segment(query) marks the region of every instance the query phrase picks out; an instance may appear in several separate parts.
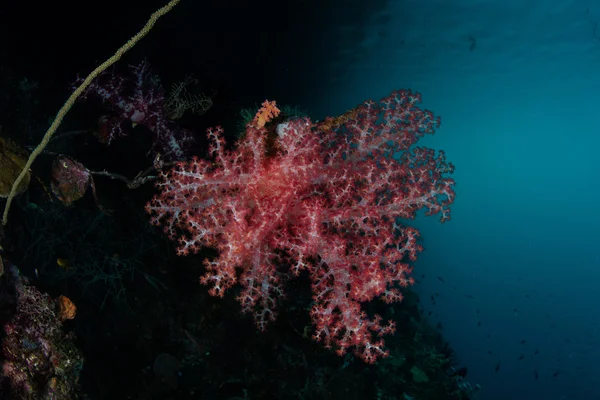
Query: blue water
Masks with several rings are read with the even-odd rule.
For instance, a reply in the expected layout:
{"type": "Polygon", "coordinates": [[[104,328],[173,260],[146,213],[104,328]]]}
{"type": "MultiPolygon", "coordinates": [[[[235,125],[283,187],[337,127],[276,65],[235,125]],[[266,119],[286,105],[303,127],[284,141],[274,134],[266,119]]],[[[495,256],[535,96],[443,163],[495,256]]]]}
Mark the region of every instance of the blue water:
{"type": "Polygon", "coordinates": [[[600,399],[599,337],[600,319],[600,213],[600,48],[600,5],[587,1],[429,1],[391,2],[358,26],[352,25],[352,17],[340,17],[320,38],[333,44],[322,54],[320,83],[308,97],[313,107],[311,114],[343,112],[368,98],[379,99],[395,88],[410,88],[423,94],[423,105],[442,117],[442,125],[435,136],[424,138],[418,144],[445,150],[448,158],[456,167],[457,195],[450,222],[441,226],[436,218],[420,218],[413,224],[421,229],[425,249],[415,267],[415,277],[426,276],[415,286],[434,322],[441,322],[446,336],[469,371],[468,380],[483,385],[479,398],[493,400],[543,399],[548,400],[600,399]],[[429,299],[436,291],[440,295],[434,306],[429,299]]]}

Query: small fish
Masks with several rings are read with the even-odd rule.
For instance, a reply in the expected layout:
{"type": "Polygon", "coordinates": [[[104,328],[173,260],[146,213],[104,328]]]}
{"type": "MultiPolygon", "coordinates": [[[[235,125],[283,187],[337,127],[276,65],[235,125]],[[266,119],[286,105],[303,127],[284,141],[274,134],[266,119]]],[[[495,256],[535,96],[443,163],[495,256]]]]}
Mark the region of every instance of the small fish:
{"type": "Polygon", "coordinates": [[[477,325],[479,328],[481,325],[481,321],[479,321],[477,325]]]}
{"type": "Polygon", "coordinates": [[[437,279],[441,282],[445,283],[445,281],[442,277],[438,276],[437,275],[437,279]]]}
{"type": "Polygon", "coordinates": [[[526,340],[524,339],[522,340],[521,340],[520,344],[525,344],[526,342],[526,340]]]}
{"type": "Polygon", "coordinates": [[[496,373],[500,370],[500,363],[497,363],[494,370],[496,373]]]}
{"type": "Polygon", "coordinates": [[[71,266],[68,260],[69,259],[61,258],[57,258],[57,260],[56,261],[58,266],[66,271],[70,270],[71,268],[71,266]]]}
{"type": "Polygon", "coordinates": [[[557,370],[557,371],[553,373],[552,377],[555,378],[559,375],[560,371],[557,370]]]}
{"type": "Polygon", "coordinates": [[[524,359],[524,354],[521,354],[518,359],[519,361],[524,359]]]}
{"type": "Polygon", "coordinates": [[[535,380],[538,380],[539,377],[538,372],[537,370],[534,370],[534,376],[535,380]]]}
{"type": "Polygon", "coordinates": [[[183,330],[188,339],[190,340],[198,352],[202,353],[204,349],[203,348],[199,341],[196,337],[186,330],[185,329],[183,330]]]}
{"type": "Polygon", "coordinates": [[[469,36],[469,41],[470,43],[469,48],[469,52],[473,52],[476,48],[476,40],[473,36],[469,36]]]}
{"type": "Polygon", "coordinates": [[[535,355],[539,354],[539,351],[536,347],[534,354],[535,355]]]}

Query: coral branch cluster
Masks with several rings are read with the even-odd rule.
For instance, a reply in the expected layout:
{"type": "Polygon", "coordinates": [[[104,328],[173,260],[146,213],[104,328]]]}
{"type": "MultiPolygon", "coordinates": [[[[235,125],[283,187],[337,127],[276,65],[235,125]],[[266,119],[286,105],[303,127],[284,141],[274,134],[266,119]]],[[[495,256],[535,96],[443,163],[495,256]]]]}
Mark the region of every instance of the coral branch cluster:
{"type": "Polygon", "coordinates": [[[449,206],[454,200],[454,181],[448,177],[454,167],[445,161],[444,153],[413,146],[422,135],[433,133],[439,122],[431,112],[419,109],[420,95],[409,91],[397,91],[378,102],[366,102],[342,116],[315,123],[306,117],[269,123],[278,113],[265,113],[264,107],[277,107],[267,102],[254,120],[247,125],[245,134],[233,149],[226,149],[221,128],[208,129],[211,160],[196,159],[179,163],[163,175],[158,185],[159,193],[146,205],[153,223],[162,226],[170,237],[178,241],[179,255],[197,252],[204,246],[217,248],[219,257],[205,261],[206,271],[200,281],[210,287],[210,295],[221,296],[234,285],[242,287],[238,299],[246,313],[251,313],[261,330],[275,317],[277,299],[284,294],[283,282],[307,270],[312,282],[313,305],[310,313],[315,326],[314,338],[343,355],[349,348],[369,363],[387,355],[382,339],[375,338],[394,332],[394,322],[383,323],[379,316],[369,317],[362,309],[362,304],[378,297],[389,303],[402,300],[401,288],[412,284],[410,261],[414,261],[422,247],[417,243],[418,231],[401,223],[399,219],[413,219],[418,210],[425,209],[428,214],[440,213],[442,222],[450,219],[449,206]]]}
{"type": "MultiPolygon", "coordinates": [[[[125,135],[130,128],[139,125],[144,127],[152,133],[152,153],[159,154],[164,158],[174,160],[182,159],[193,140],[192,134],[171,121],[174,114],[179,118],[185,109],[186,104],[204,112],[212,105],[212,100],[205,97],[192,99],[187,95],[189,99],[167,98],[157,75],[153,74],[147,62],[145,61],[135,66],[130,66],[130,75],[124,76],[113,72],[101,74],[96,80],[92,81],[81,97],[82,101],[92,97],[97,97],[109,108],[110,112],[100,118],[96,135],[101,141],[109,144],[115,139],[125,135]],[[203,102],[201,106],[189,103],[193,101],[203,102]]],[[[174,93],[176,97],[183,91],[181,89],[174,93]]],[[[79,85],[81,80],[76,80],[75,86],[79,85]]]]}

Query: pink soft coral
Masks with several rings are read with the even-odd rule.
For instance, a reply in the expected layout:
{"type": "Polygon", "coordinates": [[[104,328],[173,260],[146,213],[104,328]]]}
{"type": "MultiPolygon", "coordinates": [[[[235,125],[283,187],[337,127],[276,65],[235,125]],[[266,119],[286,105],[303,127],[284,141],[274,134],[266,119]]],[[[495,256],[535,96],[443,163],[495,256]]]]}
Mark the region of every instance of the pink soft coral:
{"type": "Polygon", "coordinates": [[[260,330],[275,317],[276,298],[283,294],[282,279],[298,274],[304,268],[310,273],[314,300],[311,315],[316,327],[314,338],[336,348],[340,355],[350,347],[368,363],[388,354],[383,348],[383,340],[374,340],[373,333],[384,335],[394,331],[393,321],[383,326],[378,315],[371,319],[362,311],[360,303],[379,297],[388,302],[400,301],[402,297],[399,288],[413,283],[407,261],[414,260],[421,249],[417,242],[418,230],[398,224],[397,218],[414,218],[417,209],[426,208],[429,214],[441,213],[441,221],[449,220],[449,206],[454,198],[454,181],[446,176],[453,171],[452,165],[445,162],[444,153],[422,148],[409,149],[423,134],[432,133],[439,122],[431,113],[416,108],[421,96],[407,91],[397,91],[377,103],[367,102],[341,117],[314,124],[307,118],[293,119],[278,125],[275,134],[254,121],[248,125],[244,136],[232,151],[225,151],[221,128],[209,130],[211,161],[195,159],[189,162],[182,162],[163,176],[158,186],[160,193],[146,205],[154,223],[161,225],[170,236],[179,241],[179,254],[195,253],[204,246],[215,247],[219,253],[218,259],[205,261],[207,271],[200,281],[209,286],[211,295],[223,296],[227,289],[239,282],[242,289],[238,298],[245,312],[252,313],[260,330]]]}

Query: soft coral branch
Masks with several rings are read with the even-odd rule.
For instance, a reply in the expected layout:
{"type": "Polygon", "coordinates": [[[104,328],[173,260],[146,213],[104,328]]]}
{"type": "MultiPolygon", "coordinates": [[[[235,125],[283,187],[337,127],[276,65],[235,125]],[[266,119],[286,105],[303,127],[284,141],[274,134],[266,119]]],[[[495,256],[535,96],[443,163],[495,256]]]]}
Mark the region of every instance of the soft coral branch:
{"type": "Polygon", "coordinates": [[[454,181],[448,177],[454,168],[445,161],[444,153],[422,148],[410,148],[422,135],[433,133],[439,122],[429,111],[422,111],[417,106],[421,96],[408,91],[398,91],[378,102],[367,102],[342,116],[316,124],[306,118],[289,120],[278,125],[274,133],[258,116],[248,125],[244,136],[233,150],[226,150],[221,128],[209,130],[211,162],[196,159],[181,163],[164,175],[158,186],[160,192],[146,205],[153,222],[162,226],[171,237],[179,241],[179,254],[195,253],[203,246],[215,247],[220,254],[216,259],[206,261],[206,272],[200,282],[210,286],[211,295],[223,296],[226,290],[238,283],[243,289],[238,297],[245,312],[252,313],[261,330],[275,317],[276,299],[283,294],[282,281],[307,269],[312,281],[313,303],[311,315],[316,327],[314,338],[342,353],[351,348],[368,363],[387,354],[383,347],[383,340],[374,338],[394,332],[393,321],[382,325],[380,316],[368,317],[360,304],[378,297],[390,303],[402,299],[401,288],[412,284],[410,261],[414,261],[421,248],[417,243],[418,230],[398,224],[397,218],[410,219],[423,207],[430,214],[440,213],[442,222],[449,219],[449,206],[454,200],[454,181]],[[275,151],[269,151],[269,138],[273,138],[275,151]],[[392,157],[401,152],[398,161],[392,157]]]}
{"type": "MultiPolygon", "coordinates": [[[[194,139],[190,132],[180,127],[169,119],[169,110],[164,90],[157,75],[152,72],[148,63],[144,61],[137,65],[130,67],[130,74],[124,76],[114,72],[102,74],[88,86],[81,99],[85,100],[91,96],[99,98],[106,105],[110,112],[99,119],[98,136],[108,144],[122,136],[133,127],[139,125],[143,126],[153,134],[151,152],[169,160],[179,160],[183,158],[194,139]]],[[[82,79],[78,79],[73,86],[78,86],[82,79]]]]}

